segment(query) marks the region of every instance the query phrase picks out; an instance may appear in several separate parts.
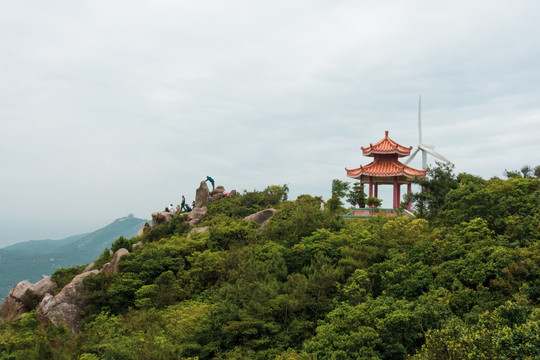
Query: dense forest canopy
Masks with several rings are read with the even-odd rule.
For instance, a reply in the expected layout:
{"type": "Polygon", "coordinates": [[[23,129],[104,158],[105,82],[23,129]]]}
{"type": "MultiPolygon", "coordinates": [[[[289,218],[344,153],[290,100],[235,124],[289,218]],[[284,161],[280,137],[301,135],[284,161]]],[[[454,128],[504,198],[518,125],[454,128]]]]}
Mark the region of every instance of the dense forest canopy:
{"type": "MultiPolygon", "coordinates": [[[[134,239],[119,238],[112,246],[113,251],[124,246],[132,251],[120,263],[121,273],[107,276],[102,273],[84,280],[91,290],[87,297],[80,333],[73,338],[67,328],[38,325],[34,311],[17,321],[0,325],[0,359],[465,359],[539,359],[540,352],[540,181],[534,171],[506,172],[508,179],[484,179],[468,174],[455,175],[449,166],[441,166],[429,170],[426,178],[416,180],[423,190],[412,197],[416,217],[375,217],[368,219],[344,219],[338,216],[347,212],[340,198],[347,197],[353,204],[364,199],[357,186],[351,186],[351,194],[338,181],[334,183],[331,205],[321,211],[319,198],[303,195],[294,201],[282,201],[285,189],[278,185],[225,198],[208,205],[208,213],[200,227],[208,226],[208,231],[190,234],[183,215],[134,239]],[[263,231],[257,223],[244,221],[243,217],[268,207],[278,210],[263,231]],[[144,244],[131,250],[131,244],[139,241],[144,244]]],[[[83,267],[58,270],[53,277],[60,285],[69,282],[83,267]]],[[[108,249],[97,261],[97,267],[111,259],[108,249]]]]}

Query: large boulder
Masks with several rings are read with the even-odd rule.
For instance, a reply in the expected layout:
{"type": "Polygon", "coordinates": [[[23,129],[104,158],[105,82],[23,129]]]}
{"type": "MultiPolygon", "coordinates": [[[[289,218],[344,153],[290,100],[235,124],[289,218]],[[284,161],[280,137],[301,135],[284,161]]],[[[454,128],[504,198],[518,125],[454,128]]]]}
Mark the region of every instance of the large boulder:
{"type": "Polygon", "coordinates": [[[83,273],[87,272],[92,270],[95,265],[95,263],[93,260],[92,262],[88,264],[82,272],[83,273]]]}
{"type": "Polygon", "coordinates": [[[276,210],[272,208],[270,208],[255,213],[248,216],[243,219],[246,221],[254,221],[261,225],[268,221],[274,214],[276,210]]]}
{"type": "Polygon", "coordinates": [[[223,194],[225,192],[225,188],[224,187],[220,185],[221,186],[217,186],[211,193],[212,197],[213,196],[217,194],[223,194]]]}
{"type": "Polygon", "coordinates": [[[102,270],[106,275],[118,273],[119,269],[118,270],[118,265],[121,258],[126,255],[130,253],[129,252],[126,248],[121,248],[114,253],[113,258],[110,262],[103,265],[102,270]]]}
{"type": "Polygon", "coordinates": [[[195,204],[195,208],[200,208],[206,205],[207,201],[208,201],[209,191],[206,181],[201,181],[199,188],[196,191],[195,204]]]}
{"type": "Polygon", "coordinates": [[[25,280],[15,285],[9,293],[8,295],[0,306],[0,319],[2,322],[7,321],[11,321],[25,314],[29,310],[21,301],[22,297],[26,291],[32,285],[29,281],[25,280]]]}
{"type": "Polygon", "coordinates": [[[97,270],[93,270],[78,275],[55,296],[50,294],[46,294],[36,311],[36,315],[39,323],[51,324],[57,326],[64,324],[71,330],[74,336],[79,332],[80,312],[84,310],[84,299],[88,292],[88,290],[82,281],[87,277],[96,275],[100,272],[97,270]]]}
{"type": "Polygon", "coordinates": [[[12,289],[0,307],[0,321],[11,321],[16,319],[35,308],[40,302],[46,294],[52,294],[57,287],[56,283],[52,281],[51,276],[43,276],[43,279],[32,285],[29,281],[21,281],[12,289]]]}
{"type": "Polygon", "coordinates": [[[207,206],[202,206],[204,207],[198,207],[194,208],[191,212],[188,213],[187,218],[187,222],[190,227],[192,227],[200,223],[202,218],[206,215],[207,211],[207,206]]]}
{"type": "Polygon", "coordinates": [[[152,213],[152,228],[166,223],[170,221],[175,215],[175,213],[171,212],[156,212],[152,213]]]}
{"type": "Polygon", "coordinates": [[[41,301],[46,294],[53,294],[56,288],[57,288],[57,284],[53,281],[51,276],[44,275],[43,279],[32,285],[28,288],[22,297],[21,300],[26,307],[30,309],[34,309],[41,301]]]}
{"type": "Polygon", "coordinates": [[[261,225],[258,230],[259,234],[261,232],[274,214],[276,210],[272,208],[270,208],[255,213],[248,216],[243,219],[246,221],[254,221],[259,224],[261,225]]]}

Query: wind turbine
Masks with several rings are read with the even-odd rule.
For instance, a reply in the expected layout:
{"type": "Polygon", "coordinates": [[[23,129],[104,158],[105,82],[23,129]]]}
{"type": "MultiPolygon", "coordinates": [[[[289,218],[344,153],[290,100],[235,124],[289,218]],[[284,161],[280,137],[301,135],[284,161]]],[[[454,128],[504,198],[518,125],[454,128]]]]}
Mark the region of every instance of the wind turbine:
{"type": "Polygon", "coordinates": [[[419,151],[422,151],[422,168],[425,169],[427,168],[427,154],[429,154],[445,162],[445,163],[453,165],[453,163],[434,150],[434,146],[422,143],[421,119],[421,96],[420,94],[419,101],[418,123],[419,139],[419,143],[417,148],[412,154],[409,158],[404,164],[406,165],[413,160],[416,155],[419,151]]]}

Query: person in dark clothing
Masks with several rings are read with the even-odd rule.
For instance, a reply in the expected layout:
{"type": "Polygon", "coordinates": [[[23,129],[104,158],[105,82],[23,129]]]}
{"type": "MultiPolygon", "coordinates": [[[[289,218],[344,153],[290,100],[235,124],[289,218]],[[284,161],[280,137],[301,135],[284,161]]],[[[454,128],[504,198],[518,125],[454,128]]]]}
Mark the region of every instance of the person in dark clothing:
{"type": "Polygon", "coordinates": [[[212,190],[213,192],[215,188],[215,184],[214,179],[209,176],[207,176],[205,181],[210,181],[210,182],[212,185],[212,190]]]}
{"type": "Polygon", "coordinates": [[[186,208],[186,201],[184,195],[182,195],[181,208],[181,210],[186,211],[187,211],[186,208]]]}

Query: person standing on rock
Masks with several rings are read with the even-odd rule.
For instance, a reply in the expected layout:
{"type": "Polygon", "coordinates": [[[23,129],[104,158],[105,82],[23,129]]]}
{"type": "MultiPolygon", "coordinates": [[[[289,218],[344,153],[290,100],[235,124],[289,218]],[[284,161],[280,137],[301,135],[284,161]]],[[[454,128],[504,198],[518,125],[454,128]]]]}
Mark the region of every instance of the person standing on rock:
{"type": "Polygon", "coordinates": [[[187,211],[185,205],[186,205],[186,201],[184,195],[182,195],[181,208],[181,210],[186,211],[187,211]]]}
{"type": "Polygon", "coordinates": [[[210,182],[212,185],[212,190],[213,192],[215,188],[215,184],[214,179],[209,176],[207,176],[205,181],[210,181],[210,182]]]}

